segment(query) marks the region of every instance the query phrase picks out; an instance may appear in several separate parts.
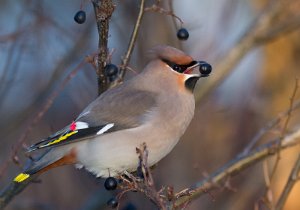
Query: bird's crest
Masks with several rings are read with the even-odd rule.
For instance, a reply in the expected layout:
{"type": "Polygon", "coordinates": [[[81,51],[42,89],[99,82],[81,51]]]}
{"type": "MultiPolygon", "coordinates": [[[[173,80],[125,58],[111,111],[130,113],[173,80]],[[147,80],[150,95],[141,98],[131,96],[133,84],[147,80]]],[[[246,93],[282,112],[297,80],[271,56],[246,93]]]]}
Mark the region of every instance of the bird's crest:
{"type": "Polygon", "coordinates": [[[193,60],[193,59],[191,56],[187,55],[183,52],[173,47],[165,45],[158,45],[149,50],[148,54],[150,58],[154,59],[158,59],[165,60],[181,65],[186,65],[190,64],[193,60]]]}

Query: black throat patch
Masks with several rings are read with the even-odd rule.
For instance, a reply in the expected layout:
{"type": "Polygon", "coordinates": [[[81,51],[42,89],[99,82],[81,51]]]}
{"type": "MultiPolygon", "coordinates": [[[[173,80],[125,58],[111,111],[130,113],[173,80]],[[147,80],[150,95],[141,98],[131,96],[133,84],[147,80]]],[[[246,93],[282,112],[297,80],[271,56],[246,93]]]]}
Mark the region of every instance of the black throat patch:
{"type": "Polygon", "coordinates": [[[188,78],[185,82],[185,86],[189,91],[193,92],[196,84],[198,80],[200,77],[192,77],[188,78]]]}

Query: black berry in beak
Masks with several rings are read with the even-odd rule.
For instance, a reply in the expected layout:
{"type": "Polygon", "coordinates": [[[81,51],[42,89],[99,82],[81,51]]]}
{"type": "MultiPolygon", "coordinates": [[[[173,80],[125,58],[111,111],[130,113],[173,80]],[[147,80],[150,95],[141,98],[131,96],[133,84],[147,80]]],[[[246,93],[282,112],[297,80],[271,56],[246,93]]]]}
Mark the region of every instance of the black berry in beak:
{"type": "Polygon", "coordinates": [[[201,77],[205,77],[210,75],[208,74],[210,74],[212,70],[212,66],[209,64],[203,61],[199,61],[199,72],[201,73],[201,77]]]}

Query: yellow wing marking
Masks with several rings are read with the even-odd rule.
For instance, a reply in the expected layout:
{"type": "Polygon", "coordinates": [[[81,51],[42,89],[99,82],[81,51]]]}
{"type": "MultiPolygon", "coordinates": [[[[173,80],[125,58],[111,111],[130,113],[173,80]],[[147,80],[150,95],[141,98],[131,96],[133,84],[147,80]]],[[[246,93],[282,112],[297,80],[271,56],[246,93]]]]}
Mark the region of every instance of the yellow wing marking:
{"type": "Polygon", "coordinates": [[[25,180],[30,177],[30,175],[25,173],[20,173],[19,175],[14,178],[14,182],[16,182],[20,183],[24,181],[25,180]]]}
{"type": "Polygon", "coordinates": [[[76,129],[75,131],[73,131],[64,135],[57,139],[51,142],[50,142],[46,145],[44,146],[49,146],[55,144],[56,144],[66,139],[70,136],[78,132],[76,129]]]}

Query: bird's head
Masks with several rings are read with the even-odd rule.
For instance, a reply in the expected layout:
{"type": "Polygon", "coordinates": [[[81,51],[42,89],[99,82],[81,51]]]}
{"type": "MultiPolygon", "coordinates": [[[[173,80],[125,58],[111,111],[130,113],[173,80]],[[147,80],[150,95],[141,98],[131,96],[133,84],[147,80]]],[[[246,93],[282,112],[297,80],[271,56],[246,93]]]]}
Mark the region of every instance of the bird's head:
{"type": "Polygon", "coordinates": [[[151,49],[150,53],[154,59],[159,61],[163,69],[170,72],[178,77],[183,85],[190,90],[193,90],[198,79],[202,77],[206,77],[210,74],[212,69],[211,65],[203,61],[195,61],[192,57],[177,49],[173,47],[165,45],[160,45],[151,49]]]}

